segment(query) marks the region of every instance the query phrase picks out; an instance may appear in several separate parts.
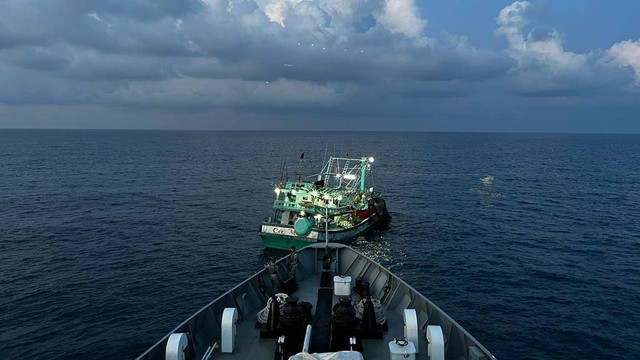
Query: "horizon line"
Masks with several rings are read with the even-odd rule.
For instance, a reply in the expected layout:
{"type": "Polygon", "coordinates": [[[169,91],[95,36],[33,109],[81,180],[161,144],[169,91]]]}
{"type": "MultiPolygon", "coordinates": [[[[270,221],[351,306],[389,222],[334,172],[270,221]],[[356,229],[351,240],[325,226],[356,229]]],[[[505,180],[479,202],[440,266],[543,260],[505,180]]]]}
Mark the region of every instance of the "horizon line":
{"type": "Polygon", "coordinates": [[[4,128],[0,127],[0,131],[12,130],[25,131],[39,130],[54,131],[165,131],[169,132],[173,131],[178,132],[265,132],[276,133],[280,132],[295,133],[310,133],[314,132],[321,133],[417,133],[446,133],[487,134],[537,134],[592,135],[640,135],[640,132],[591,132],[587,131],[581,132],[553,131],[471,131],[462,131],[421,130],[274,130],[252,129],[237,130],[223,129],[188,129],[172,128],[168,129],[150,128],[54,128],[44,127],[4,128]]]}

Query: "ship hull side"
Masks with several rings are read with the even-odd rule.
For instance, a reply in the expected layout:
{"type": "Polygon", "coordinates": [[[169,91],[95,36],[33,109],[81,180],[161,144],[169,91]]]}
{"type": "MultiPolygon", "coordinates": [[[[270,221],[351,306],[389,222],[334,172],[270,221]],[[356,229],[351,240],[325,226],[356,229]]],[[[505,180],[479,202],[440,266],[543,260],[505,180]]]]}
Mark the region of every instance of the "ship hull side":
{"type": "MultiPolygon", "coordinates": [[[[286,226],[270,223],[262,223],[259,234],[262,239],[263,246],[270,248],[288,250],[292,245],[299,249],[314,243],[321,242],[325,242],[325,232],[315,230],[306,237],[296,236],[291,226],[286,226]]],[[[359,236],[363,235],[377,229],[383,229],[389,227],[390,216],[383,200],[379,205],[376,212],[354,227],[338,230],[329,230],[328,235],[329,242],[336,243],[348,244],[353,241],[359,236]]]]}

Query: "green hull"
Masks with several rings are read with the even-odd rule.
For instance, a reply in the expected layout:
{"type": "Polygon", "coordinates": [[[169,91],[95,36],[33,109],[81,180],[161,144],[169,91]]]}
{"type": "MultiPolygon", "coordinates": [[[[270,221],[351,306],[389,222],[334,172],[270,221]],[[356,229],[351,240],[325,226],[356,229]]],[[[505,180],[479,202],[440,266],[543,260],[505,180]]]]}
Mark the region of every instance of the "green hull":
{"type": "Polygon", "coordinates": [[[289,250],[291,246],[296,246],[297,249],[300,249],[311,244],[317,243],[316,241],[310,240],[305,240],[298,238],[293,237],[283,236],[264,234],[260,234],[262,241],[264,247],[285,250],[289,250]]]}
{"type": "MultiPolygon", "coordinates": [[[[329,242],[347,244],[355,240],[357,237],[375,229],[383,229],[388,226],[390,216],[387,211],[384,201],[382,200],[380,204],[383,207],[366,221],[352,228],[335,231],[329,231],[329,242]]],[[[299,249],[314,243],[325,243],[325,234],[321,232],[317,234],[317,239],[309,237],[301,237],[277,234],[261,231],[259,234],[262,239],[263,247],[276,249],[289,250],[292,245],[299,249]]],[[[278,226],[278,224],[268,223],[263,223],[263,225],[270,226],[278,226]]],[[[288,228],[291,229],[290,225],[288,228]]]]}

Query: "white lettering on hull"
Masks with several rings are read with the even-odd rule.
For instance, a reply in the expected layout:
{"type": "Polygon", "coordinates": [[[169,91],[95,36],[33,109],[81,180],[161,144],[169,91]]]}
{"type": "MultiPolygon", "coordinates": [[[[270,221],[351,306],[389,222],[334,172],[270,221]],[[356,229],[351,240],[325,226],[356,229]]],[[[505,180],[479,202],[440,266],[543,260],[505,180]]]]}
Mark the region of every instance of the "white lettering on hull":
{"type": "MultiPolygon", "coordinates": [[[[262,233],[269,233],[277,235],[286,236],[297,237],[301,237],[296,234],[293,228],[262,225],[262,233]]],[[[319,234],[315,231],[310,232],[305,238],[313,239],[317,239],[318,235],[319,234]]]]}

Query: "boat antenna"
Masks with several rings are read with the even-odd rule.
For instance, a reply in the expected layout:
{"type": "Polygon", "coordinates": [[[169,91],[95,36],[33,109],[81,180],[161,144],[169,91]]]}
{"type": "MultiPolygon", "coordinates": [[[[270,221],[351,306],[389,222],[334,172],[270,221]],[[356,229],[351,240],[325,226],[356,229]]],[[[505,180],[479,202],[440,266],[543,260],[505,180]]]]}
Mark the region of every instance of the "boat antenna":
{"type": "Polygon", "coordinates": [[[282,165],[280,177],[280,182],[282,185],[283,181],[284,176],[285,178],[286,164],[286,160],[287,159],[283,160],[282,165]]]}
{"type": "Polygon", "coordinates": [[[363,193],[364,193],[365,189],[365,180],[367,168],[366,169],[367,159],[366,157],[362,157],[361,159],[361,163],[360,165],[361,167],[360,172],[361,170],[360,179],[360,192],[363,193]]]}
{"type": "Polygon", "coordinates": [[[327,151],[328,151],[327,147],[325,147],[325,151],[323,159],[323,167],[326,163],[327,151]]]}
{"type": "Polygon", "coordinates": [[[302,167],[304,160],[305,153],[304,152],[301,152],[299,156],[299,160],[298,165],[296,170],[297,180],[299,181],[301,180],[302,172],[302,167]]]}

